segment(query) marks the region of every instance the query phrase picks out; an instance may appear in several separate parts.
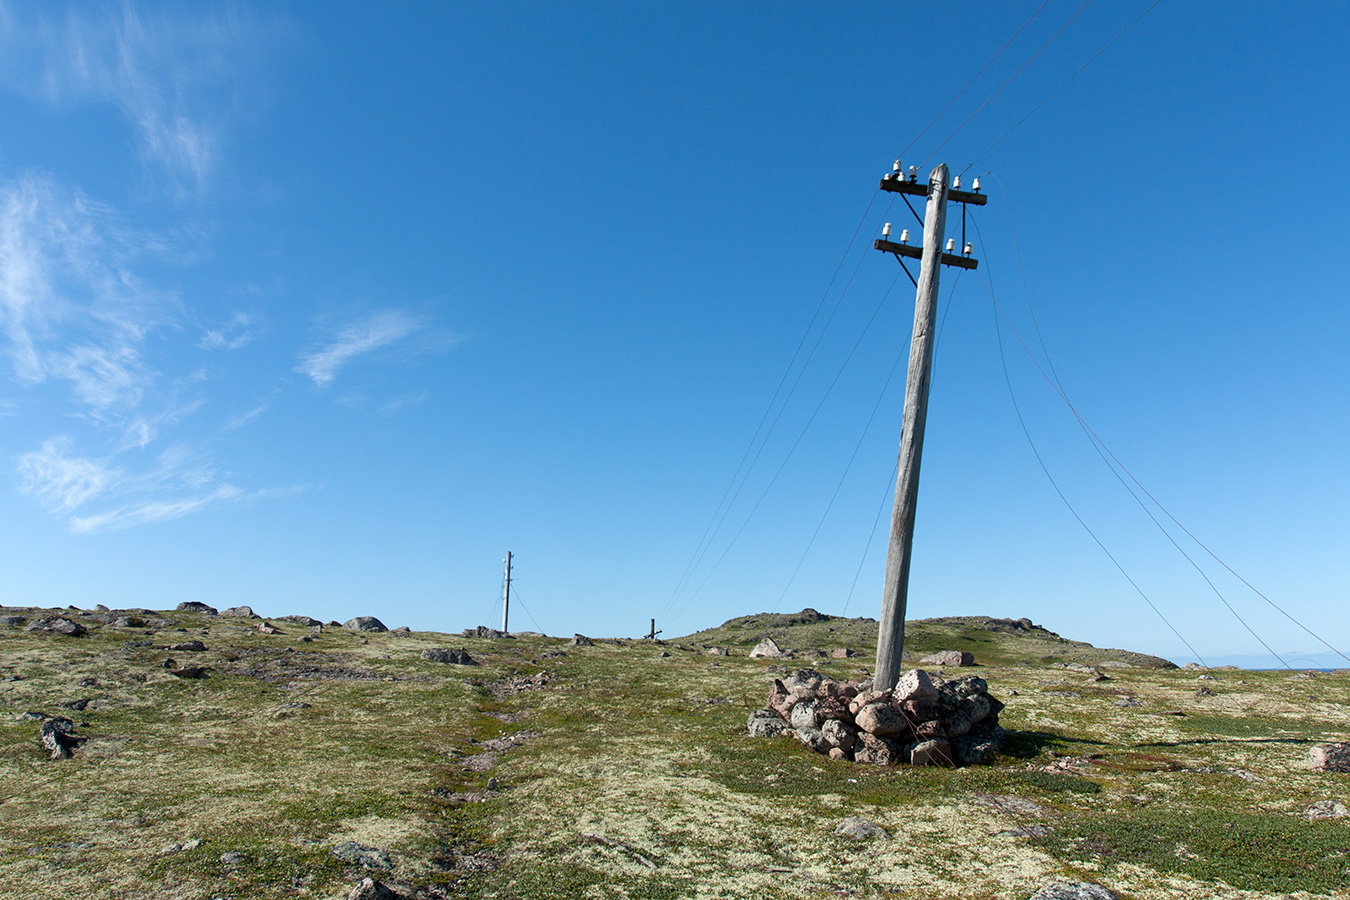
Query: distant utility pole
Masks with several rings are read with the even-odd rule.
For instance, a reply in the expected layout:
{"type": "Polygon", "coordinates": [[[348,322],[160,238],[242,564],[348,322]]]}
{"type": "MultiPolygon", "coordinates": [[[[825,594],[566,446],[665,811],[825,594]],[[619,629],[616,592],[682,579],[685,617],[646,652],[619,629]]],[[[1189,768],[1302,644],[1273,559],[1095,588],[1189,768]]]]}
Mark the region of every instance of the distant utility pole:
{"type": "Polygon", "coordinates": [[[662,632],[655,629],[655,620],[654,618],[650,620],[651,624],[651,629],[649,634],[645,636],[646,639],[655,640],[656,636],[662,632]]]}
{"type": "Polygon", "coordinates": [[[504,590],[503,597],[502,626],[502,633],[509,633],[508,624],[512,562],[513,555],[509,550],[507,556],[504,561],[505,565],[504,590]]]}
{"type": "Polygon", "coordinates": [[[979,178],[974,179],[973,192],[961,191],[959,175],[949,188],[949,170],[944,163],[933,170],[927,185],[918,184],[916,167],[911,167],[907,179],[897,159],[893,172],[880,181],[882,191],[927,197],[921,249],[908,245],[908,230],[902,231],[900,243],[890,242],[891,226],[886,222],[882,239],[875,240],[875,249],[894,254],[903,266],[905,258],[920,259],[920,264],[899,455],[897,480],[885,576],[874,684],[875,690],[889,690],[897,682],[903,655],[905,616],[922,448],[930,384],[940,264],[975,269],[978,261],[970,258],[971,245],[965,242],[965,206],[962,210],[962,254],[956,255],[954,238],[943,251],[948,200],[984,206],[988,199],[979,192],[979,178]]]}

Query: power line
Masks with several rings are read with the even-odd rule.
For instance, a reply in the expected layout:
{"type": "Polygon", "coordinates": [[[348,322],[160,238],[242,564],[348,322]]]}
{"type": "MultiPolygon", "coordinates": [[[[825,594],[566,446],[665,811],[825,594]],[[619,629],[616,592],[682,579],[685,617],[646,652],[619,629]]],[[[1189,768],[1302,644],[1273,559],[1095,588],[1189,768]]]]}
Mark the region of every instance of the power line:
{"type": "MultiPolygon", "coordinates": [[[[1117,568],[1125,579],[1172,632],[1191,652],[1202,665],[1207,665],[1199,654],[1164,615],[1078,513],[1062,491],[1047,467],[1029,432],[1015,396],[1007,366],[998,318],[999,311],[991,288],[985,283],[990,295],[995,314],[994,321],[1001,364],[1010,399],[1025,437],[1040,467],[1061,500],[1076,520],[1117,568]]],[[[987,249],[983,250],[987,262],[987,249]]]]}
{"type": "Polygon", "coordinates": [[[900,153],[902,158],[941,117],[975,82],[1003,52],[1024,29],[1034,20],[1051,0],[1045,0],[1005,43],[949,101],[900,153]]]}
{"type": "Polygon", "coordinates": [[[790,460],[862,342],[898,281],[898,273],[877,305],[863,330],[806,422],[783,460],[734,536],[692,595],[685,602],[676,613],[670,616],[669,622],[676,620],[699,594],[730,551],[751,520],[790,460]]]}
{"type": "MultiPolygon", "coordinates": [[[[1111,468],[1112,473],[1135,501],[1152,522],[1182,556],[1196,571],[1202,578],[1225,607],[1250,634],[1271,654],[1287,668],[1290,668],[1286,662],[1265,641],[1246,621],[1236,610],[1204,571],[1176,541],[1172,536],[1153,515],[1138,497],[1134,493],[1114,469],[1108,464],[1108,468],[1111,468]]],[[[981,279],[989,293],[992,302],[997,313],[995,321],[996,327],[998,326],[998,317],[1002,317],[1004,322],[1027,354],[1037,366],[1040,369],[1039,363],[1034,358],[1002,309],[997,300],[990,282],[985,282],[982,275],[981,279]]],[[[972,219],[976,232],[978,241],[980,240],[982,248],[984,247],[979,229],[977,223],[972,219]]],[[[1058,394],[1068,403],[1067,397],[1062,390],[1056,388],[1058,394]]],[[[1086,425],[1074,409],[1075,418],[1079,420],[1080,424],[1086,425]]],[[[1094,448],[1106,463],[1105,458],[1094,443],[1094,448]]],[[[1000,330],[999,342],[1001,359],[1002,353],[1001,332],[1000,330]]],[[[1045,465],[1040,459],[1039,453],[1036,453],[1038,461],[1041,461],[1042,468],[1045,469],[1045,465]]],[[[1025,423],[1021,422],[1025,433],[1027,431],[1025,423]]],[[[1018,416],[1020,423],[1022,419],[1019,409],[1018,416]]],[[[1010,396],[1012,392],[1010,380],[1009,386],[1010,396]]],[[[1027,436],[1029,443],[1031,439],[1028,432],[1027,436]]],[[[1046,469],[1047,478],[1049,476],[1048,469],[1046,469]]],[[[1005,362],[1005,378],[1007,375],[1005,362]]],[[[1073,407],[1070,403],[1070,409],[1073,410],[1073,407]]],[[[1067,498],[1065,500],[1066,506],[1068,503],[1067,498]]],[[[992,273],[989,280],[992,281],[992,273]]],[[[1045,371],[1041,368],[1043,375],[1045,371]]],[[[985,254],[987,258],[987,248],[985,254]]],[[[1059,490],[1056,484],[1056,490],[1059,490]]],[[[1078,517],[1075,511],[1075,517],[1078,517]]],[[[1097,538],[1093,535],[1095,541],[1097,538]]],[[[1015,398],[1014,405],[1016,406],[1015,398]]],[[[1084,527],[1087,527],[1084,522],[1084,527]]]]}
{"type": "MultiPolygon", "coordinates": [[[[663,620],[689,582],[697,568],[707,553],[739,496],[814,356],[867,255],[861,257],[836,301],[824,325],[763,438],[747,468],[745,463],[789,375],[850,252],[875,200],[874,193],[812,317],[759,422],[723,495],[690,560],[658,617],[663,620]],[[744,475],[736,486],[744,466],[744,475]]],[[[889,214],[892,198],[883,216],[889,214]]]]}
{"type": "Polygon", "coordinates": [[[1022,124],[1073,80],[1076,76],[1114,44],[1121,37],[1163,0],[1155,0],[1142,13],[1128,24],[1098,51],[1025,115],[985,150],[972,160],[962,172],[968,171],[972,166],[991,151],[1022,124]]]}
{"type": "Polygon", "coordinates": [[[920,165],[920,169],[925,165],[962,130],[994,99],[1072,23],[1095,0],[1087,0],[1087,2],[1029,58],[998,89],[940,144],[929,155],[920,165]]]}

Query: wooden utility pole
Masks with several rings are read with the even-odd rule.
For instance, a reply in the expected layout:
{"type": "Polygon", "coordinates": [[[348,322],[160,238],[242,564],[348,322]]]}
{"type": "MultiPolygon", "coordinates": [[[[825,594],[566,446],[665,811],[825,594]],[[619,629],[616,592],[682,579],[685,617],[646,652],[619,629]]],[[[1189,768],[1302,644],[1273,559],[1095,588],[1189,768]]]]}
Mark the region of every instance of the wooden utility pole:
{"type": "Polygon", "coordinates": [[[647,639],[654,640],[658,634],[663,633],[662,631],[658,631],[655,627],[655,620],[654,618],[650,620],[651,624],[651,629],[649,634],[644,637],[647,639]]]}
{"type": "Polygon", "coordinates": [[[512,562],[513,554],[508,550],[508,554],[504,561],[505,567],[502,620],[502,633],[509,633],[508,624],[512,562]]]}
{"type": "MultiPolygon", "coordinates": [[[[875,248],[895,254],[903,266],[903,258],[920,258],[920,263],[899,454],[897,481],[885,576],[874,684],[875,690],[890,690],[898,680],[903,654],[905,616],[919,478],[931,374],[940,266],[944,264],[974,269],[978,262],[969,258],[969,243],[963,247],[963,256],[943,252],[948,199],[983,205],[987,198],[978,193],[978,178],[975,193],[950,189],[948,167],[941,163],[932,173],[926,187],[918,184],[911,169],[910,180],[904,178],[897,160],[894,174],[881,181],[881,189],[903,194],[926,195],[927,203],[923,224],[922,249],[884,239],[876,241],[875,248]]],[[[889,237],[889,222],[884,233],[889,237]]]]}

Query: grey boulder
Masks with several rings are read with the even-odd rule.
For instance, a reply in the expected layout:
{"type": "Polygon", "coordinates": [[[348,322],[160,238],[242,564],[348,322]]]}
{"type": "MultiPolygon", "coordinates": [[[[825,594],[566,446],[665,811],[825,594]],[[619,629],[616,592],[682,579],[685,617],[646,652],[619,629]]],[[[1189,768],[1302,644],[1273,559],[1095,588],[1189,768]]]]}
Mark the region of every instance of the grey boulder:
{"type": "Polygon", "coordinates": [[[762,709],[753,711],[749,716],[747,722],[747,734],[752,737],[773,737],[786,733],[791,730],[773,710],[767,709],[762,709]]]}
{"type": "Polygon", "coordinates": [[[1116,900],[1116,895],[1104,887],[1095,884],[1080,882],[1057,882],[1043,886],[1028,900],[1116,900]]]}
{"type": "Polygon", "coordinates": [[[372,633],[389,631],[385,625],[377,618],[369,616],[358,616],[350,619],[343,623],[342,628],[349,631],[356,632],[365,632],[372,633]]]}
{"type": "Polygon", "coordinates": [[[478,665],[465,650],[445,648],[429,648],[421,652],[420,656],[423,660],[467,666],[478,665]]]}
{"type": "Polygon", "coordinates": [[[890,836],[882,827],[868,820],[857,817],[849,817],[840,821],[832,833],[855,840],[880,839],[886,839],[890,836]]]}

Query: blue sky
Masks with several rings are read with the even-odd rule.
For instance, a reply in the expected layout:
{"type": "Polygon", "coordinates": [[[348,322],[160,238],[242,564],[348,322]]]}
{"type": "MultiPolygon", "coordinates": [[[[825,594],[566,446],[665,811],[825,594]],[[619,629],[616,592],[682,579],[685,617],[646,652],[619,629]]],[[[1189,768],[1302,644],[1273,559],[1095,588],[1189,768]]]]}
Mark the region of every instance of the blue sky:
{"type": "MultiPolygon", "coordinates": [[[[1008,328],[1051,362],[1075,408],[1152,495],[1232,568],[1323,638],[1350,653],[1344,610],[1350,570],[1346,246],[1344,88],[1350,17],[1338,4],[1308,4],[1268,16],[1258,4],[1041,0],[983,5],[519,4],[0,4],[0,542],[7,604],[168,607],[184,599],[446,630],[495,622],[504,552],[517,554],[515,628],[637,635],[652,616],[671,635],[770,608],[877,616],[914,291],[893,261],[869,249],[882,222],[916,223],[875,186],[893,159],[982,175],[991,202],[972,217],[979,275],[946,273],[920,501],[909,615],[1026,615],[1070,637],[1184,658],[1190,654],[1071,515],[1041,470],[1011,404],[998,344],[1027,430],[1064,496],[1186,642],[1204,657],[1265,652],[1116,480],[1008,328]],[[720,527],[707,531],[748,444],[756,461],[720,527]],[[1004,140],[998,139],[1146,10],[1147,14],[1004,140]],[[1015,33],[1013,41],[927,131],[922,130],[1015,33]]],[[[1326,650],[1228,574],[1154,510],[1252,630],[1281,654],[1326,650]]]]}

